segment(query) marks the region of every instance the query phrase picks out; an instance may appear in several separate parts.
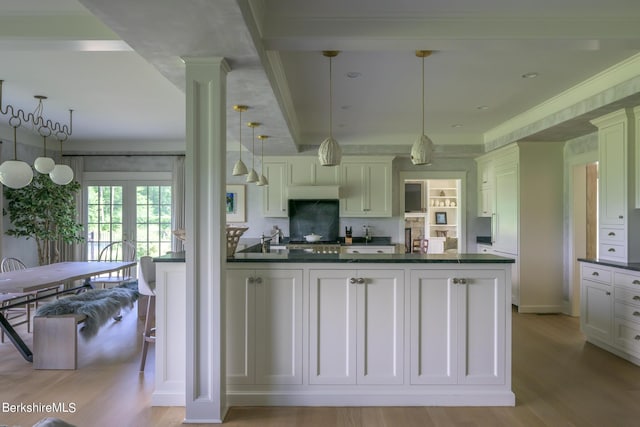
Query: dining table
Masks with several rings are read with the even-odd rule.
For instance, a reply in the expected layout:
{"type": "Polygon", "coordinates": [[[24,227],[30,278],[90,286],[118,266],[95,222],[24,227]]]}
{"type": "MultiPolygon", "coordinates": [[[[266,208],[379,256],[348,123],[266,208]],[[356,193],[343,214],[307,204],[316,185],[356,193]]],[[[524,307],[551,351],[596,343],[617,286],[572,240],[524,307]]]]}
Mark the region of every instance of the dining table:
{"type": "MultiPolygon", "coordinates": [[[[72,286],[61,291],[61,293],[71,293],[93,288],[90,278],[130,268],[136,265],[136,261],[116,261],[112,262],[96,261],[73,261],[69,262],[63,262],[0,273],[0,293],[28,293],[53,286],[82,280],[82,285],[72,286]]],[[[34,297],[24,301],[0,307],[0,327],[25,360],[33,363],[33,354],[31,350],[5,317],[4,311],[30,303],[43,298],[51,298],[50,294],[38,298],[34,297]]]]}

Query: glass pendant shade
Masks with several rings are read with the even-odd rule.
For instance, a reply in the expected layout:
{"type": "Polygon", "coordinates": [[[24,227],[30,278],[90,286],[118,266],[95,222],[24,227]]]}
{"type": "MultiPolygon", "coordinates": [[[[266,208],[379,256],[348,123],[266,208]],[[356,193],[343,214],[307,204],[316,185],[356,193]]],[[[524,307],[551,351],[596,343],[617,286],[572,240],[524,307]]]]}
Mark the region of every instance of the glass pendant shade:
{"type": "Polygon", "coordinates": [[[61,185],[65,185],[70,183],[73,179],[74,174],[72,169],[68,165],[56,164],[54,168],[49,174],[52,181],[56,184],[61,185]]]}
{"type": "Polygon", "coordinates": [[[318,155],[319,161],[322,166],[336,166],[340,164],[341,160],[342,152],[341,148],[337,142],[333,137],[327,137],[322,143],[319,148],[318,155]]]}
{"type": "Polygon", "coordinates": [[[55,166],[55,162],[52,158],[46,157],[39,157],[35,159],[34,165],[35,169],[39,172],[43,174],[47,174],[51,172],[54,168],[55,166]]]}
{"type": "Polygon", "coordinates": [[[430,165],[432,161],[433,147],[433,143],[430,138],[423,134],[417,138],[413,145],[411,149],[411,160],[414,165],[430,165]]]}
{"type": "Polygon", "coordinates": [[[0,164],[0,182],[10,188],[17,189],[22,188],[30,184],[33,178],[33,171],[30,165],[25,162],[16,160],[8,160],[0,164]]]}
{"type": "Polygon", "coordinates": [[[245,175],[249,172],[246,166],[242,160],[240,159],[235,163],[232,174],[234,176],[238,176],[245,175]]]}
{"type": "Polygon", "coordinates": [[[258,182],[259,178],[256,171],[252,168],[248,175],[247,174],[246,182],[249,183],[258,182]]]}

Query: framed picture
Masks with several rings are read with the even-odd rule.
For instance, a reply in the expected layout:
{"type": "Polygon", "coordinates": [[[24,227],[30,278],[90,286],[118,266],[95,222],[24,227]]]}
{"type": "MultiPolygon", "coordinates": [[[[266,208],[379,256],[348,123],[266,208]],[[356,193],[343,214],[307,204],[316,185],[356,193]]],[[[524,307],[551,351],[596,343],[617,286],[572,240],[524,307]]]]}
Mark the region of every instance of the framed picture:
{"type": "Polygon", "coordinates": [[[435,223],[438,224],[447,224],[447,213],[445,212],[435,212],[435,223]]]}
{"type": "Polygon", "coordinates": [[[226,222],[246,222],[246,217],[245,202],[246,196],[245,189],[245,185],[239,184],[235,185],[226,185],[226,222]]]}

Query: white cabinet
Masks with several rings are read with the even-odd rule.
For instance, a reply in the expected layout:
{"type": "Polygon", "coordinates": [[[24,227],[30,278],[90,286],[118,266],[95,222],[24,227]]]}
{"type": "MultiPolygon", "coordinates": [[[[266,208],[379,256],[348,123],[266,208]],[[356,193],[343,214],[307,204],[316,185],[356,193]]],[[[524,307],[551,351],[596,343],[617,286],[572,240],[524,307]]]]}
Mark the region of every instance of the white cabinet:
{"type": "Polygon", "coordinates": [[[356,245],[351,246],[341,246],[341,252],[349,254],[391,254],[395,253],[395,246],[388,246],[376,245],[378,246],[370,245],[366,246],[356,245]]]}
{"type": "Polygon", "coordinates": [[[495,208],[494,204],[495,200],[495,188],[494,183],[495,177],[493,169],[493,162],[491,158],[485,157],[477,159],[478,200],[478,216],[483,217],[490,217],[494,212],[495,208]]]}
{"type": "Polygon", "coordinates": [[[265,161],[263,167],[263,172],[269,181],[269,185],[261,187],[263,190],[263,215],[266,217],[288,217],[287,181],[287,163],[283,161],[265,161]]]}
{"type": "Polygon", "coordinates": [[[255,270],[242,270],[227,269],[226,302],[226,341],[227,383],[231,385],[246,384],[302,384],[302,270],[265,269],[255,270]]]}
{"type": "Polygon", "coordinates": [[[581,320],[583,331],[586,335],[600,340],[605,343],[612,344],[613,310],[613,303],[612,288],[610,284],[605,284],[597,282],[591,280],[583,279],[581,283],[582,289],[581,288],[582,307],[581,320]]]}
{"type": "Polygon", "coordinates": [[[343,159],[341,167],[341,190],[340,217],[392,217],[392,160],[369,158],[364,161],[348,160],[343,159]]]}
{"type": "Polygon", "coordinates": [[[506,384],[505,360],[506,345],[505,338],[505,272],[500,270],[474,271],[440,270],[411,270],[410,353],[411,384],[506,384]]]}
{"type": "Polygon", "coordinates": [[[493,248],[502,252],[513,254],[518,254],[518,221],[519,217],[518,202],[519,193],[518,190],[518,163],[508,163],[495,169],[495,211],[492,217],[494,237],[493,248]]]}
{"type": "Polygon", "coordinates": [[[286,157],[282,159],[287,162],[288,166],[289,184],[295,186],[332,185],[340,185],[340,167],[331,167],[321,166],[317,156],[298,156],[296,157],[286,157]]]}
{"type": "Polygon", "coordinates": [[[640,262],[640,239],[634,238],[640,231],[640,216],[634,208],[638,202],[635,198],[635,194],[632,190],[635,186],[628,181],[633,180],[633,168],[636,132],[634,124],[634,113],[628,109],[623,109],[591,121],[598,127],[599,161],[599,237],[598,258],[621,262],[640,262]]]}
{"type": "Polygon", "coordinates": [[[404,360],[404,270],[369,270],[311,269],[309,275],[309,384],[402,384],[404,360]]]}

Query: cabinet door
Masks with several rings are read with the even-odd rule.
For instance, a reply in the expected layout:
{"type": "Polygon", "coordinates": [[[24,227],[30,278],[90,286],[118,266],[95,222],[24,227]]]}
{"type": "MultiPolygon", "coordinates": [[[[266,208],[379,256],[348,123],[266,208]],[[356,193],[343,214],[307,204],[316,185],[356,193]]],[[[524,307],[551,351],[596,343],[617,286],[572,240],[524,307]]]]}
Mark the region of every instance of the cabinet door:
{"type": "Polygon", "coordinates": [[[458,321],[457,286],[453,286],[452,279],[455,273],[450,270],[413,270],[411,273],[410,306],[410,374],[411,384],[456,384],[458,364],[457,365],[458,343],[457,337],[458,321]]]}
{"type": "Polygon", "coordinates": [[[581,297],[582,301],[581,324],[583,332],[588,338],[592,337],[608,344],[612,344],[613,312],[613,299],[610,285],[605,285],[588,280],[583,279],[581,297]]]}
{"type": "Polygon", "coordinates": [[[506,380],[505,366],[506,348],[505,338],[506,334],[506,323],[505,314],[508,303],[506,299],[506,280],[504,271],[492,270],[485,271],[473,271],[469,277],[469,271],[462,271],[456,274],[453,280],[458,292],[458,311],[459,315],[458,334],[458,384],[504,384],[506,380]]]}
{"type": "Polygon", "coordinates": [[[360,217],[364,216],[365,190],[365,170],[366,166],[362,164],[343,164],[342,169],[341,199],[340,204],[341,216],[349,217],[360,217]]]}
{"type": "Polygon", "coordinates": [[[343,245],[342,249],[344,253],[351,254],[391,254],[395,253],[395,246],[356,246],[344,247],[343,245]]]}
{"type": "Polygon", "coordinates": [[[261,187],[263,191],[263,214],[267,217],[288,217],[287,194],[287,166],[286,162],[265,162],[264,167],[264,173],[269,182],[268,186],[261,187]]]}
{"type": "Polygon", "coordinates": [[[253,362],[253,356],[255,352],[254,342],[255,334],[255,289],[253,285],[254,271],[236,270],[227,270],[226,299],[226,367],[228,384],[255,384],[255,366],[253,362]]]}
{"type": "Polygon", "coordinates": [[[615,124],[599,129],[598,137],[599,141],[599,176],[600,191],[599,198],[600,214],[599,221],[601,225],[624,225],[626,210],[627,169],[626,164],[626,122],[620,122],[615,124]]]}
{"type": "Polygon", "coordinates": [[[342,167],[341,202],[341,216],[346,217],[390,217],[392,213],[391,198],[391,162],[381,162],[379,163],[345,163],[342,167]]]}
{"type": "Polygon", "coordinates": [[[256,384],[302,384],[302,270],[256,270],[254,279],[255,293],[255,366],[256,384]]]}
{"type": "Polygon", "coordinates": [[[500,168],[496,168],[495,175],[495,216],[493,221],[494,229],[494,237],[495,241],[493,245],[494,249],[499,251],[518,254],[518,174],[517,165],[500,168]]]}
{"type": "Polygon", "coordinates": [[[404,313],[404,270],[383,271],[359,270],[357,274],[357,284],[353,285],[357,290],[357,384],[403,384],[403,377],[404,353],[403,349],[404,313]]]}
{"type": "Polygon", "coordinates": [[[480,189],[478,195],[478,216],[483,217],[490,217],[494,212],[494,207],[495,191],[493,187],[486,187],[480,189]]]}
{"type": "Polygon", "coordinates": [[[309,270],[309,384],[356,384],[356,286],[350,283],[350,279],[358,277],[355,270],[309,270]]]}

